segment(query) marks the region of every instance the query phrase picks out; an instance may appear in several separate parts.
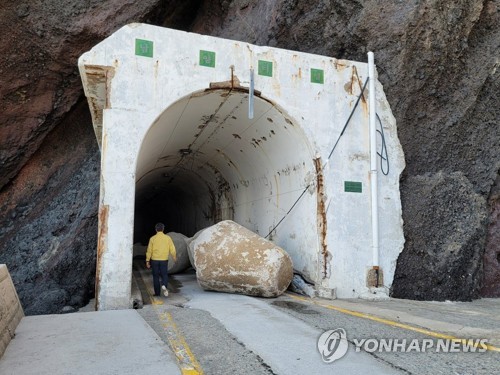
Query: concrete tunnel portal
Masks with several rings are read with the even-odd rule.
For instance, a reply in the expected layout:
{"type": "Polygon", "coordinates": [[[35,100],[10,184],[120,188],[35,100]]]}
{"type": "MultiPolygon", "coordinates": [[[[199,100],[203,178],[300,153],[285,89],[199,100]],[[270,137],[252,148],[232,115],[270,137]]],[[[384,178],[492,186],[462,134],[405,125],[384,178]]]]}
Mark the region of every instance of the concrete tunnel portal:
{"type": "MultiPolygon", "coordinates": [[[[284,196],[296,194],[301,185],[297,178],[314,174],[313,154],[303,132],[282,110],[268,100],[255,96],[253,119],[248,117],[248,91],[234,88],[221,89],[209,89],[194,93],[178,101],[165,110],[152,125],[142,143],[137,162],[134,234],[134,241],[146,244],[155,222],[164,221],[168,230],[191,236],[198,231],[221,220],[231,219],[252,228],[255,232],[272,238],[274,225],[285,215],[286,209],[280,202],[284,196]]],[[[289,236],[294,234],[284,227],[283,231],[289,236]]]]}
{"type": "Polygon", "coordinates": [[[404,158],[397,134],[396,123],[375,72],[369,73],[369,64],[249,44],[142,24],[130,24],[122,28],[81,56],[78,63],[101,155],[101,166],[96,280],[96,308],[102,310],[131,307],[132,260],[134,243],[146,244],[155,222],[163,221],[168,229],[189,236],[206,227],[225,219],[231,219],[277,244],[290,254],[295,270],[313,283],[318,295],[328,298],[387,294],[392,282],[397,258],[404,244],[398,179],[404,167],[404,158]],[[374,125],[375,113],[380,120],[380,133],[385,132],[384,145],[391,160],[391,170],[378,180],[375,160],[377,141],[374,125]]]}

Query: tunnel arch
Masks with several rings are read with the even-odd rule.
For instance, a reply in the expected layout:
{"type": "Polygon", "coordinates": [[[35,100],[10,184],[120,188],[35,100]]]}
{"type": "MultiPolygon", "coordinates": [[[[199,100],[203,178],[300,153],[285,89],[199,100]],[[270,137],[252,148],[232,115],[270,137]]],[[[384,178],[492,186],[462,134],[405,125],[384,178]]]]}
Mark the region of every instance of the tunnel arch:
{"type": "MultiPolygon", "coordinates": [[[[305,246],[318,243],[316,221],[316,189],[311,189],[305,204],[296,206],[294,214],[304,219],[284,221],[277,230],[272,231],[307,185],[311,184],[316,175],[313,149],[302,128],[284,109],[261,95],[254,96],[254,118],[248,118],[248,90],[229,88],[217,88],[197,91],[179,99],[163,111],[150,126],[144,137],[137,157],[134,232],[134,242],[146,243],[155,221],[165,221],[168,230],[175,231],[191,236],[199,230],[221,220],[232,219],[264,237],[270,233],[270,238],[298,258],[308,258],[308,265],[315,264],[310,255],[303,254],[305,246]]],[[[314,276],[316,266],[307,269],[305,261],[301,270],[314,276]]]]}

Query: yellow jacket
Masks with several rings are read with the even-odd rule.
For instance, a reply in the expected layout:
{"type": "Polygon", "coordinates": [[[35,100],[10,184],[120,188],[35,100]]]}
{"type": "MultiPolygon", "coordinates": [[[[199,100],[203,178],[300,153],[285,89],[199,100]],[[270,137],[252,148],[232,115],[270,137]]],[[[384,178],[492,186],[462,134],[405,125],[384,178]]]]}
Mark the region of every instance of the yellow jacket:
{"type": "Polygon", "coordinates": [[[146,254],[146,261],[153,260],[168,260],[170,253],[176,259],[176,250],[173,242],[170,236],[167,235],[162,232],[156,232],[158,233],[150,238],[146,254]]]}

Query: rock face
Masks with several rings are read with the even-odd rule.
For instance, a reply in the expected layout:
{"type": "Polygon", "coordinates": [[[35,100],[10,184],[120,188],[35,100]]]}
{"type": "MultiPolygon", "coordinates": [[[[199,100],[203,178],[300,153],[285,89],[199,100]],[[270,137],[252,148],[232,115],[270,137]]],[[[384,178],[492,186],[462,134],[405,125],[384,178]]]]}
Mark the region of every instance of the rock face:
{"type": "Polygon", "coordinates": [[[58,124],[82,96],[81,82],[77,67],[77,60],[80,54],[88,50],[123,24],[129,22],[154,18],[161,12],[159,0],[146,0],[137,5],[133,2],[109,1],[47,0],[42,2],[3,0],[0,9],[0,32],[10,37],[0,40],[0,48],[3,52],[0,56],[0,66],[2,81],[0,88],[0,96],[2,100],[0,104],[0,135],[2,151],[0,158],[3,173],[0,177],[0,188],[10,181],[39,147],[47,134],[58,124]]]}
{"type": "Polygon", "coordinates": [[[92,129],[86,126],[89,116],[83,101],[65,120],[63,124],[48,135],[42,145],[11,183],[10,188],[0,191],[0,212],[4,213],[0,219],[0,236],[1,242],[0,263],[7,263],[26,315],[58,313],[66,306],[79,307],[85,305],[94,293],[97,229],[97,213],[99,185],[99,154],[97,146],[91,137],[92,129]]]}
{"type": "Polygon", "coordinates": [[[267,240],[232,221],[223,221],[201,231],[190,243],[194,256],[197,278],[201,287],[207,290],[267,297],[275,297],[283,293],[289,285],[293,276],[293,267],[291,259],[285,251],[267,240]]]}
{"type": "Polygon", "coordinates": [[[406,196],[403,200],[403,215],[406,234],[406,246],[398,261],[392,293],[393,297],[423,300],[457,300],[466,301],[478,298],[482,281],[480,275],[483,253],[487,219],[485,209],[486,203],[483,197],[473,192],[468,179],[461,173],[437,173],[408,179],[416,196],[426,196],[425,205],[422,201],[406,196]],[[442,220],[436,221],[436,216],[442,220]]]}
{"type": "MultiPolygon", "coordinates": [[[[446,264],[456,270],[467,269],[475,278],[466,294],[473,298],[479,279],[484,295],[500,296],[500,265],[497,235],[500,222],[497,193],[500,164],[500,133],[497,128],[500,115],[500,69],[496,68],[500,36],[498,2],[486,0],[384,2],[373,0],[359,2],[343,0],[286,0],[268,1],[246,0],[209,1],[203,0],[86,1],[76,0],[2,0],[0,7],[0,32],[8,37],[0,39],[0,156],[0,263],[7,263],[27,315],[58,312],[66,305],[79,306],[93,294],[97,225],[97,201],[99,178],[99,155],[77,69],[77,57],[128,22],[145,22],[249,42],[355,60],[366,61],[366,51],[374,50],[379,77],[397,121],[399,138],[405,153],[407,167],[401,183],[407,245],[398,262],[394,291],[400,290],[406,298],[454,298],[456,285],[444,282],[437,288],[435,284],[444,268],[428,268],[418,279],[429,279],[418,289],[404,287],[412,278],[403,276],[418,272],[420,258],[414,255],[414,236],[446,264]],[[473,204],[473,218],[488,216],[489,230],[476,231],[477,246],[472,257],[451,255],[448,245],[457,239],[442,223],[459,226],[457,215],[447,208],[448,202],[460,201],[479,194],[487,204],[473,204]],[[447,196],[440,200],[420,194],[425,180],[456,181],[455,172],[461,173],[460,190],[447,189],[447,196]],[[436,215],[414,216],[405,213],[411,199],[414,206],[436,211],[436,215]],[[433,228],[427,233],[422,228],[433,228]]],[[[465,255],[471,250],[470,244],[463,243],[465,255]]],[[[487,221],[479,220],[486,230],[487,221]]]]}
{"type": "Polygon", "coordinates": [[[499,175],[492,193],[489,198],[490,216],[490,222],[488,228],[488,234],[485,254],[484,259],[484,274],[481,295],[485,297],[500,297],[500,223],[500,175],[499,175]]]}

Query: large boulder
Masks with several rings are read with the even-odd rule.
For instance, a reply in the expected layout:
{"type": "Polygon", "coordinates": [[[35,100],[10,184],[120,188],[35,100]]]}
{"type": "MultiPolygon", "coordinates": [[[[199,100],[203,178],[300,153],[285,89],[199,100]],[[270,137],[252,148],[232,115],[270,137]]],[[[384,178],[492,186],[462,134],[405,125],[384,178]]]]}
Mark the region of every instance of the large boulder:
{"type": "Polygon", "coordinates": [[[193,247],[191,244],[196,240],[199,235],[203,230],[199,230],[193,237],[187,238],[186,239],[187,251],[190,263],[194,270],[195,269],[196,271],[196,267],[194,259],[194,252],[193,247]]]}
{"type": "Polygon", "coordinates": [[[189,268],[191,263],[188,254],[187,244],[186,241],[187,237],[180,233],[172,232],[167,233],[172,239],[175,245],[177,258],[176,263],[171,259],[169,260],[168,269],[169,273],[173,274],[182,272],[189,268]]]}
{"type": "Polygon", "coordinates": [[[142,244],[138,242],[133,245],[133,259],[145,259],[147,248],[147,246],[143,245],[142,244]]]}
{"type": "Polygon", "coordinates": [[[266,297],[276,297],[283,293],[289,285],[293,276],[293,266],[290,256],[282,249],[271,242],[232,221],[222,221],[198,233],[190,242],[190,246],[193,252],[197,278],[202,289],[266,297]]]}

